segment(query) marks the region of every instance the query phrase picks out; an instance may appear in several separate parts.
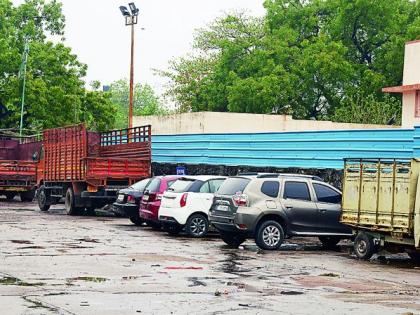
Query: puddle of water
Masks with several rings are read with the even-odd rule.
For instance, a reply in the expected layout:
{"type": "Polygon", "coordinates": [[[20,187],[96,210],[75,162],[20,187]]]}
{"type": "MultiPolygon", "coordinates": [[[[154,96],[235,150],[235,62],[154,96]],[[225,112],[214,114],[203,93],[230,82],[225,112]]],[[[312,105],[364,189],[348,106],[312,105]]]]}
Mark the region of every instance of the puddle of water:
{"type": "Polygon", "coordinates": [[[26,240],[9,240],[13,243],[18,244],[34,244],[30,241],[26,240]]]}
{"type": "Polygon", "coordinates": [[[18,278],[14,277],[7,276],[5,277],[0,278],[0,285],[6,285],[25,286],[42,286],[46,284],[44,283],[39,282],[35,283],[31,283],[25,282],[18,278]]]}
{"type": "Polygon", "coordinates": [[[70,283],[74,281],[82,281],[91,282],[100,283],[104,282],[108,280],[109,279],[101,277],[87,276],[82,276],[78,277],[70,278],[66,279],[68,283],[70,283]]]}
{"type": "Polygon", "coordinates": [[[45,247],[39,246],[27,246],[23,247],[21,247],[17,248],[20,250],[29,249],[45,249],[45,247]]]}
{"type": "Polygon", "coordinates": [[[79,241],[91,243],[100,243],[97,239],[93,239],[88,237],[84,238],[78,239],[76,240],[79,241]]]}

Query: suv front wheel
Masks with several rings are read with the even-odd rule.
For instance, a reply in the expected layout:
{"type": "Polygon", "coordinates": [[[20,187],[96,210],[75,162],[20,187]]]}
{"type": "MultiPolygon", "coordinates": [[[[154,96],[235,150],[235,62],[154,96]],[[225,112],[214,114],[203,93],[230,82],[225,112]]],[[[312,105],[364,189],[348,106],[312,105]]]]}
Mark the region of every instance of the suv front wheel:
{"type": "Polygon", "coordinates": [[[256,233],[255,240],[256,244],[262,249],[269,250],[274,250],[279,249],[282,244],[284,240],[284,231],[282,226],[278,222],[271,220],[269,220],[262,223],[259,227],[256,233]]]}

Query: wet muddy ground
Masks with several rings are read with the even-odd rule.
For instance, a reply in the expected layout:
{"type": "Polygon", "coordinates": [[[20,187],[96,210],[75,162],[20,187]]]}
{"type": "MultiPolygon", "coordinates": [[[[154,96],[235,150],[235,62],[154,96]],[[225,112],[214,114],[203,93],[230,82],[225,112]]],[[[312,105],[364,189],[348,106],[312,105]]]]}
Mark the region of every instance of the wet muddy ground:
{"type": "Polygon", "coordinates": [[[251,240],[238,249],[228,249],[216,235],[200,240],[183,236],[173,237],[146,227],[135,227],[126,219],[109,216],[89,217],[70,217],[65,215],[61,206],[54,207],[49,213],[41,213],[34,204],[0,201],[0,314],[245,314],[420,314],[420,266],[410,261],[406,255],[377,256],[369,262],[358,261],[351,254],[351,244],[342,243],[336,251],[324,251],[316,239],[290,239],[279,252],[261,252],[251,240]]]}

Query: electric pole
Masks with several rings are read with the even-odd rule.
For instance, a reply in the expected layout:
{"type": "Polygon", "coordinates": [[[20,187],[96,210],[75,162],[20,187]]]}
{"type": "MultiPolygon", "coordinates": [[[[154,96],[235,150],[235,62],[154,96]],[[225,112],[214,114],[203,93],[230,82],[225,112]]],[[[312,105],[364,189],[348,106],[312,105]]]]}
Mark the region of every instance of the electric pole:
{"type": "Polygon", "coordinates": [[[23,127],[23,119],[24,111],[25,99],[26,79],[26,73],[27,63],[29,51],[29,43],[28,38],[25,38],[25,43],[22,61],[20,68],[19,74],[19,78],[23,78],[22,88],[21,103],[21,107],[20,128],[20,137],[22,137],[23,127]]]}

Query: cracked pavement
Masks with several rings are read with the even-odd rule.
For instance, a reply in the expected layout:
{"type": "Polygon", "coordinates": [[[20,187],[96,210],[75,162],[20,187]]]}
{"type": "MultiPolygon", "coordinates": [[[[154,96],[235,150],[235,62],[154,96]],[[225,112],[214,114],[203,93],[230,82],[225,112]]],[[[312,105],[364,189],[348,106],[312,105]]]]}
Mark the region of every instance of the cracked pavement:
{"type": "Polygon", "coordinates": [[[173,237],[147,227],[136,227],[126,219],[102,215],[95,217],[71,217],[64,214],[63,206],[56,206],[46,213],[40,212],[35,203],[6,202],[3,198],[0,202],[0,314],[196,314],[350,314],[420,314],[420,265],[413,262],[404,254],[379,256],[368,262],[357,261],[351,253],[351,244],[342,243],[336,251],[324,251],[316,239],[291,239],[277,252],[267,252],[259,250],[251,239],[238,249],[229,249],[215,234],[203,239],[190,239],[185,236],[173,237]]]}

